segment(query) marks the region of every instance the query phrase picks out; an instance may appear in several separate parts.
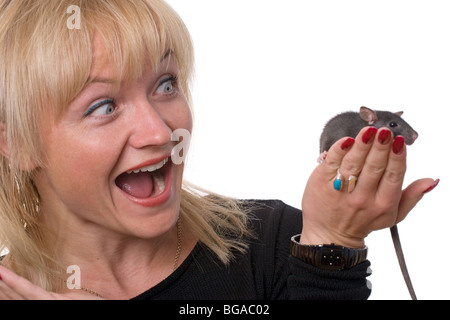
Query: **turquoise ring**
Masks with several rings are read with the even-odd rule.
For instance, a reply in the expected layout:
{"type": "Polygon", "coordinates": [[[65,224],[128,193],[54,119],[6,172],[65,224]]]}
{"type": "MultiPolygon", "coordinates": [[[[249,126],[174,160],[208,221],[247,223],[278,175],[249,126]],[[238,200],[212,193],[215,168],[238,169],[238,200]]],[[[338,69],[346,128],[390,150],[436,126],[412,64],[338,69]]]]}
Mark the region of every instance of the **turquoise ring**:
{"type": "Polygon", "coordinates": [[[333,183],[333,186],[336,191],[341,191],[343,187],[344,181],[342,175],[341,176],[340,172],[338,168],[336,177],[333,183]]]}

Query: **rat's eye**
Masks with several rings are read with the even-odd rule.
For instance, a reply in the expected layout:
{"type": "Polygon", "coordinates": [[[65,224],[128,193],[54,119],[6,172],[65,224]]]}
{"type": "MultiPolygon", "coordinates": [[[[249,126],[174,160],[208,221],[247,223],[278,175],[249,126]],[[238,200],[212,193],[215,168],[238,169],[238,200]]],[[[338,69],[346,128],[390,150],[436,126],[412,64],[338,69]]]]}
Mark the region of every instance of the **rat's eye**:
{"type": "Polygon", "coordinates": [[[393,121],[389,123],[389,127],[393,128],[398,126],[398,124],[394,121],[393,121]]]}

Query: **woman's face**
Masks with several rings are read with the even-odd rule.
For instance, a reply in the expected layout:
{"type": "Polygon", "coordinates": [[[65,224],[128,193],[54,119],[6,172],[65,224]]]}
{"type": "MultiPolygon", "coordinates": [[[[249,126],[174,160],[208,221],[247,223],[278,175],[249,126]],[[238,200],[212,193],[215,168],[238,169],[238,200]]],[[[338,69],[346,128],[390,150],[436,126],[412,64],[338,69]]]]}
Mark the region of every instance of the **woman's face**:
{"type": "Polygon", "coordinates": [[[59,118],[46,124],[43,138],[46,155],[46,166],[37,170],[35,182],[41,196],[42,212],[45,220],[50,221],[56,216],[71,222],[93,223],[115,232],[147,238],[155,237],[169,230],[176,222],[179,210],[183,165],[174,165],[171,160],[172,149],[178,142],[171,141],[171,135],[174,130],[182,128],[192,132],[192,118],[187,101],[177,80],[178,68],[173,55],[170,51],[162,57],[158,69],[146,67],[141,78],[136,81],[120,82],[120,90],[114,90],[115,79],[113,69],[104,59],[103,48],[97,41],[94,47],[93,65],[90,76],[93,81],[74,99],[59,118]]]}

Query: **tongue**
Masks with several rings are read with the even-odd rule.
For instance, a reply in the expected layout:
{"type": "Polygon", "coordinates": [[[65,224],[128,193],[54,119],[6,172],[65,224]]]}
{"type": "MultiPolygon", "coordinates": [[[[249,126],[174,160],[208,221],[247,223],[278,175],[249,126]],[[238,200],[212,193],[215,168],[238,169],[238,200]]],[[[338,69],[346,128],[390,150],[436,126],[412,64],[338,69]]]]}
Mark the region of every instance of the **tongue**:
{"type": "Polygon", "coordinates": [[[129,174],[125,173],[119,176],[116,180],[116,185],[125,192],[134,197],[139,198],[148,198],[152,194],[153,188],[153,181],[150,173],[146,172],[141,172],[137,173],[133,173],[129,174]]]}

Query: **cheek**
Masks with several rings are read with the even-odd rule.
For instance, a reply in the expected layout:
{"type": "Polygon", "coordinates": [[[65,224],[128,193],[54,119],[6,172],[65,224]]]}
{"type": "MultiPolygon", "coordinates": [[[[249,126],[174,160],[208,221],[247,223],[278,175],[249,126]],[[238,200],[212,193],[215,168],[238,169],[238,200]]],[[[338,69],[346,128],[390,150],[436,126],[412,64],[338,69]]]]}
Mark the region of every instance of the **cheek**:
{"type": "Polygon", "coordinates": [[[47,173],[49,177],[58,187],[73,191],[73,188],[84,188],[83,190],[89,189],[90,186],[98,188],[98,177],[106,174],[110,171],[112,166],[109,162],[114,163],[114,154],[117,155],[114,148],[113,141],[103,142],[103,138],[95,139],[84,139],[79,135],[69,135],[59,134],[57,138],[53,139],[49,147],[47,161],[48,159],[47,173]]]}
{"type": "Polygon", "coordinates": [[[173,130],[181,128],[186,129],[191,132],[192,132],[193,123],[193,119],[192,115],[191,110],[184,96],[183,96],[179,98],[179,101],[172,108],[166,109],[164,108],[160,109],[160,114],[164,114],[163,118],[165,123],[173,130]]]}
{"type": "Polygon", "coordinates": [[[190,131],[190,132],[192,131],[193,123],[193,119],[191,110],[187,104],[187,102],[184,108],[183,108],[185,112],[185,115],[183,120],[184,124],[184,128],[190,131]]]}

